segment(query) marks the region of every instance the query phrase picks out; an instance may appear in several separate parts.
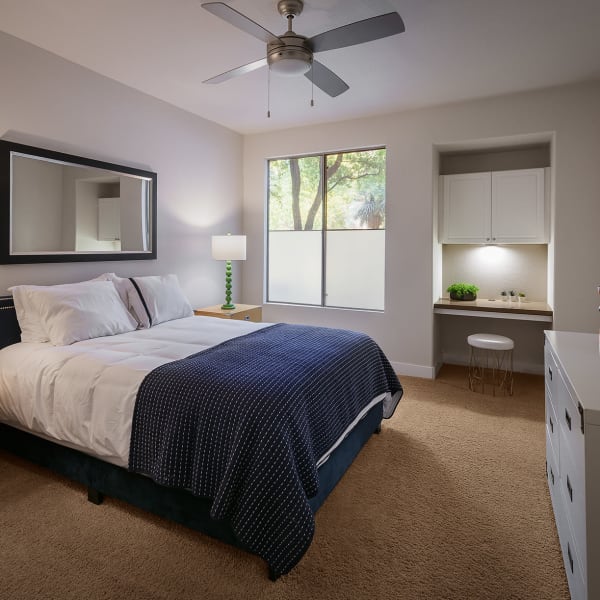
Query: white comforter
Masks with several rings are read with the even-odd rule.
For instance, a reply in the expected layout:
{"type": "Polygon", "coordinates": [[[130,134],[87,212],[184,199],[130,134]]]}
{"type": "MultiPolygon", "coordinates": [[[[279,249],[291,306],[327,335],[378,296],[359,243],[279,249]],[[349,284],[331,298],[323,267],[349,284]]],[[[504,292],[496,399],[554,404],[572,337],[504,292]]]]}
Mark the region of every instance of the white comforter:
{"type": "Polygon", "coordinates": [[[128,463],[132,416],[138,387],[146,374],[162,364],[188,356],[232,338],[266,327],[269,324],[205,317],[189,317],[160,324],[150,329],[78,342],[68,346],[55,347],[47,343],[18,343],[0,350],[0,421],[36,433],[125,468],[128,463]]]}

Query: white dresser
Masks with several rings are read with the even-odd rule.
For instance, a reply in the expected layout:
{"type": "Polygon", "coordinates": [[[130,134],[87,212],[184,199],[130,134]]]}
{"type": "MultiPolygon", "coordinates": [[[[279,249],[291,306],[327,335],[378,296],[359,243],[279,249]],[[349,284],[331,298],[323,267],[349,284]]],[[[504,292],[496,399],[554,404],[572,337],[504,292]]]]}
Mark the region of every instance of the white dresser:
{"type": "Polygon", "coordinates": [[[553,508],[572,600],[600,600],[600,355],[598,334],[547,331],[545,343],[546,427],[546,467],[553,508]]]}

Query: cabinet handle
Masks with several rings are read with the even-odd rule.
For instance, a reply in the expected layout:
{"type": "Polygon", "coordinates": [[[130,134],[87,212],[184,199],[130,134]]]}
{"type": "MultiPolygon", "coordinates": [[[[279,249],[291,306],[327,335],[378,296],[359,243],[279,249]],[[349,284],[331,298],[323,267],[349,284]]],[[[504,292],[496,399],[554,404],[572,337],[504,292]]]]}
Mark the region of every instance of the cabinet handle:
{"type": "Polygon", "coordinates": [[[574,564],[569,542],[567,544],[567,552],[570,568],[572,575],[574,572],[574,564]]]}
{"type": "Polygon", "coordinates": [[[567,425],[570,431],[572,429],[571,418],[569,413],[567,409],[565,409],[565,418],[567,425]]]}
{"type": "Polygon", "coordinates": [[[554,433],[554,427],[553,423],[552,418],[553,417],[549,416],[549,423],[551,430],[552,433],[554,433]]]}
{"type": "Polygon", "coordinates": [[[552,370],[549,366],[548,370],[550,379],[552,382],[553,372],[552,374],[552,370]]]}
{"type": "Polygon", "coordinates": [[[550,474],[552,483],[554,486],[554,482],[555,482],[553,471],[551,467],[550,469],[550,474]]]}
{"type": "Polygon", "coordinates": [[[571,483],[568,475],[567,474],[566,483],[566,484],[569,496],[571,502],[573,502],[573,491],[571,483]]]}
{"type": "Polygon", "coordinates": [[[249,315],[245,315],[244,318],[245,321],[249,321],[250,320],[250,316],[249,315]]]}

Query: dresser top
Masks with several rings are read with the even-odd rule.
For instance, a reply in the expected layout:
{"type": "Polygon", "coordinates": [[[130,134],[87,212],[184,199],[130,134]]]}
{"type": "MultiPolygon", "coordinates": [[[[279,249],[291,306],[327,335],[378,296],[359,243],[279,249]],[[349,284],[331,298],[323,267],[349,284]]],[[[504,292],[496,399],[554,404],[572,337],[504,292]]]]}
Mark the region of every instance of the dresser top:
{"type": "Polygon", "coordinates": [[[561,368],[567,379],[566,384],[581,403],[584,409],[586,422],[600,425],[600,335],[592,333],[583,333],[556,331],[546,331],[545,335],[552,348],[561,368]]]}

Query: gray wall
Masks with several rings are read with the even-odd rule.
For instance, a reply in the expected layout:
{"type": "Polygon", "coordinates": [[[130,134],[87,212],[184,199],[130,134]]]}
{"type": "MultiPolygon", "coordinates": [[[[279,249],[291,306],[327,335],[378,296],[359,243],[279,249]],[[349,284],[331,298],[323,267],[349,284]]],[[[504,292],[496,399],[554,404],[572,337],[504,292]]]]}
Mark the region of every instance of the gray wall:
{"type": "Polygon", "coordinates": [[[444,153],[440,155],[440,175],[507,170],[542,168],[550,166],[550,155],[551,149],[549,144],[529,146],[522,148],[514,148],[505,150],[468,151],[444,153]]]}
{"type": "Polygon", "coordinates": [[[13,229],[12,250],[18,252],[46,251],[50,250],[57,251],[73,249],[62,245],[63,225],[63,191],[62,170],[56,164],[16,156],[13,161],[12,174],[15,189],[19,190],[18,201],[14,202],[12,215],[13,229]]]}
{"type": "MultiPolygon", "coordinates": [[[[124,261],[35,265],[0,265],[0,295],[11,285],[26,283],[51,284],[81,280],[106,271],[114,271],[123,276],[132,275],[176,273],[193,305],[202,306],[222,301],[224,265],[210,258],[210,238],[212,234],[241,233],[242,161],[242,137],[234,132],[171,106],[0,32],[0,80],[3,84],[0,99],[0,137],[27,144],[110,162],[156,171],[158,175],[158,259],[154,261],[124,261]]],[[[240,294],[241,276],[238,265],[234,265],[234,294],[240,294]]]]}
{"type": "MultiPolygon", "coordinates": [[[[435,326],[432,303],[442,292],[442,273],[436,227],[438,160],[439,149],[507,147],[551,141],[553,236],[548,252],[548,299],[555,311],[555,329],[597,332],[600,325],[595,285],[600,282],[600,234],[600,170],[597,163],[600,155],[600,81],[528,93],[504,96],[370,118],[284,131],[246,136],[244,144],[244,228],[249,237],[249,258],[244,267],[244,300],[258,304],[264,297],[265,159],[269,157],[382,145],[387,146],[386,288],[385,313],[376,313],[322,308],[269,305],[262,310],[266,320],[299,321],[357,329],[367,332],[377,340],[401,372],[431,377],[440,359],[439,328],[435,326]]],[[[541,343],[537,329],[530,335],[541,343]]]]}

